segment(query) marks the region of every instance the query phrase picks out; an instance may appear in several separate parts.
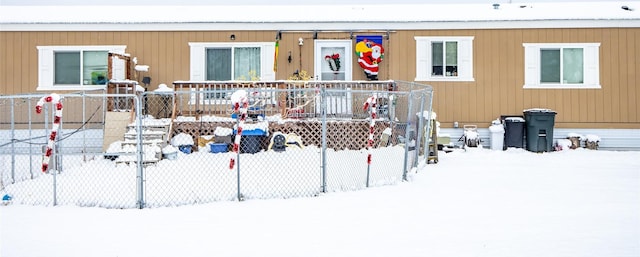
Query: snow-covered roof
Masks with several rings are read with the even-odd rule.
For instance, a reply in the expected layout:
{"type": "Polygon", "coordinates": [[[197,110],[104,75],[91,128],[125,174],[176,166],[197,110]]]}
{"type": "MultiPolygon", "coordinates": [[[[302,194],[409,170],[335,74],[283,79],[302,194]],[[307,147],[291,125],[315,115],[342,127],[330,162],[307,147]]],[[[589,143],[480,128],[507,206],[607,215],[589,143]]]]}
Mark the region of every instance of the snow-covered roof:
{"type": "Polygon", "coordinates": [[[640,27],[640,2],[607,1],[609,2],[552,2],[524,4],[520,3],[503,3],[496,7],[492,4],[383,4],[361,5],[216,5],[196,6],[192,5],[176,6],[159,5],[153,6],[0,6],[0,30],[90,30],[139,30],[143,29],[166,30],[222,30],[231,29],[242,30],[279,29],[283,30],[308,29],[397,29],[436,28],[445,24],[472,27],[478,24],[487,27],[500,23],[507,27],[640,27]]]}

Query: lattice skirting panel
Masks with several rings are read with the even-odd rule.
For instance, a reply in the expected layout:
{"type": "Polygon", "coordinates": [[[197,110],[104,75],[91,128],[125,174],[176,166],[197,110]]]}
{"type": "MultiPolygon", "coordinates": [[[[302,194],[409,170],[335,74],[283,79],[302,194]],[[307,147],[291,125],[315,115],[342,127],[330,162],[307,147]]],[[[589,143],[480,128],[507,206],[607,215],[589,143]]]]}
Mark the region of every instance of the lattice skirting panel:
{"type": "MultiPolygon", "coordinates": [[[[369,121],[329,121],[327,124],[327,147],[337,150],[342,150],[347,149],[354,150],[366,148],[369,134],[369,121]]],[[[292,133],[299,136],[305,146],[312,145],[321,147],[322,133],[322,121],[288,121],[290,122],[279,123],[273,122],[269,124],[269,136],[261,138],[261,145],[263,150],[268,147],[270,139],[274,132],[280,132],[284,134],[288,134],[292,133]]],[[[174,122],[172,134],[184,133],[189,134],[193,137],[195,142],[200,136],[213,135],[217,127],[233,128],[236,122],[174,122]]],[[[383,131],[391,125],[388,121],[376,121],[374,128],[374,148],[379,145],[383,131]]],[[[395,124],[392,130],[392,136],[388,143],[393,145],[398,143],[397,136],[404,135],[406,127],[401,124],[395,124]]]]}

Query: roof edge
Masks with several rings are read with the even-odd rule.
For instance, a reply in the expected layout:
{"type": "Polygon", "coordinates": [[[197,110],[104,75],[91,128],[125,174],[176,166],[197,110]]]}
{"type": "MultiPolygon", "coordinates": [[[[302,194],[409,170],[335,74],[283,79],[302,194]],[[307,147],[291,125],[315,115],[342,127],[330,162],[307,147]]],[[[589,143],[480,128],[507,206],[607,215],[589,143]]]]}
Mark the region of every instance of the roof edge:
{"type": "Polygon", "coordinates": [[[312,31],[331,30],[339,31],[362,30],[439,30],[462,29],[523,29],[546,28],[605,28],[609,27],[622,28],[640,28],[640,19],[578,20],[562,20],[550,19],[548,20],[484,21],[429,21],[399,22],[368,22],[364,21],[352,22],[177,22],[121,23],[8,23],[0,24],[0,31],[255,31],[274,30],[287,31],[308,30],[312,31]]]}

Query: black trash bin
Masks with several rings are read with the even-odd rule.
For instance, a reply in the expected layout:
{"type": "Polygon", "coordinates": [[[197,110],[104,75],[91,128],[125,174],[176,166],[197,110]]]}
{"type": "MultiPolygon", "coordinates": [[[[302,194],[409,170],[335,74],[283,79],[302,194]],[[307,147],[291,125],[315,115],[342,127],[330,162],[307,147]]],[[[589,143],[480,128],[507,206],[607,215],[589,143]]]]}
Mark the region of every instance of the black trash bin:
{"type": "Polygon", "coordinates": [[[239,152],[242,153],[249,153],[254,154],[258,152],[262,149],[262,144],[263,138],[266,136],[254,135],[244,135],[244,132],[242,136],[241,135],[241,140],[239,152]]]}
{"type": "Polygon", "coordinates": [[[512,116],[502,115],[501,118],[505,127],[505,140],[504,147],[507,148],[509,147],[524,148],[524,141],[525,121],[523,116],[512,116]]]}
{"type": "MultiPolygon", "coordinates": [[[[263,149],[264,145],[263,141],[266,139],[267,135],[266,131],[260,128],[255,128],[251,129],[247,129],[242,131],[240,144],[239,147],[239,153],[249,153],[254,154],[258,152],[263,149]]],[[[234,130],[234,135],[237,135],[237,130],[234,130]]]]}
{"type": "Polygon", "coordinates": [[[533,152],[550,152],[553,148],[553,132],[556,112],[548,109],[530,109],[524,111],[524,115],[526,126],[526,149],[533,152]]]}

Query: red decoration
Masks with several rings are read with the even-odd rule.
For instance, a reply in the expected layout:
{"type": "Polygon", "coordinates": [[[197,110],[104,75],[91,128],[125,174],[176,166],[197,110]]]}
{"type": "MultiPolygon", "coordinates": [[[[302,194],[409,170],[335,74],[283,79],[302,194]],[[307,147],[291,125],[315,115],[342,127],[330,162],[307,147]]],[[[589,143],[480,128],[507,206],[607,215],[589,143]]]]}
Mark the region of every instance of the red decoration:
{"type": "Polygon", "coordinates": [[[374,130],[376,114],[376,97],[374,96],[370,96],[372,97],[367,98],[363,106],[364,106],[364,110],[369,110],[371,114],[370,124],[369,129],[369,135],[367,143],[368,156],[367,159],[367,164],[370,165],[372,160],[371,149],[373,145],[374,140],[373,139],[375,130],[374,130]]]}
{"type": "Polygon", "coordinates": [[[49,137],[49,141],[46,150],[42,165],[42,172],[48,171],[50,158],[53,153],[52,147],[55,147],[55,141],[57,134],[57,130],[61,121],[63,105],[60,101],[60,97],[54,93],[53,94],[43,97],[39,100],[36,106],[36,113],[38,114],[42,113],[44,102],[51,102],[55,108],[55,113],[52,130],[49,137]]]}
{"type": "Polygon", "coordinates": [[[239,146],[241,139],[241,137],[243,130],[244,123],[247,115],[248,101],[247,96],[247,92],[243,90],[238,90],[232,94],[231,98],[233,102],[234,109],[234,113],[235,113],[239,120],[237,131],[234,142],[232,154],[229,167],[230,170],[234,168],[236,155],[239,153],[239,146]]]}
{"type": "Polygon", "coordinates": [[[333,53],[335,54],[325,56],[325,60],[328,62],[329,66],[332,71],[337,72],[340,70],[341,66],[340,55],[337,53],[333,53]]]}

